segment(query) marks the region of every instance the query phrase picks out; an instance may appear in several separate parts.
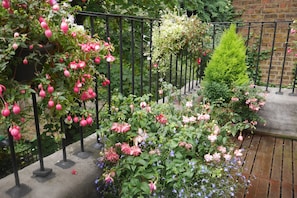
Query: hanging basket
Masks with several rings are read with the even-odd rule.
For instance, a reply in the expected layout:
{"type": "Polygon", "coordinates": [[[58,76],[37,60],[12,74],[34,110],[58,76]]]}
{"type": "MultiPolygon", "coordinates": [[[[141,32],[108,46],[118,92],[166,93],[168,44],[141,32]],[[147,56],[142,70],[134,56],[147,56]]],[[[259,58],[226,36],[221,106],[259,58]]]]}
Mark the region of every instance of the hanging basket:
{"type": "Polygon", "coordinates": [[[15,60],[10,64],[12,68],[13,75],[13,79],[17,81],[22,83],[26,83],[30,82],[36,77],[36,73],[41,72],[43,65],[46,62],[47,58],[47,54],[48,55],[53,52],[54,48],[54,44],[48,44],[41,47],[36,48],[32,49],[26,48],[21,48],[16,51],[15,60]],[[23,64],[23,60],[27,57],[32,53],[36,53],[38,55],[33,58],[38,58],[36,59],[29,59],[27,64],[23,64]]]}

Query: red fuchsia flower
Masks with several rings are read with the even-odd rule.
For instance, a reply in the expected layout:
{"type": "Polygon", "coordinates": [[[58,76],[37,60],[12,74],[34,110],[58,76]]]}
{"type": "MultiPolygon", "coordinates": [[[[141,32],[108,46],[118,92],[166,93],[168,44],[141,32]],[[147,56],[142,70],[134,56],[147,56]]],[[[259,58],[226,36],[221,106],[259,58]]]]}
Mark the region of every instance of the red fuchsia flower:
{"type": "Polygon", "coordinates": [[[119,159],[119,155],[118,155],[113,147],[111,147],[105,151],[105,159],[108,161],[113,162],[111,163],[116,163],[119,159]]]}
{"type": "Polygon", "coordinates": [[[106,79],[102,82],[102,86],[105,86],[103,87],[110,85],[110,80],[106,79]]]}
{"type": "Polygon", "coordinates": [[[86,64],[86,62],[85,61],[81,61],[81,59],[78,63],[78,68],[82,69],[85,68],[86,64]]]}
{"type": "Polygon", "coordinates": [[[158,122],[162,124],[166,124],[167,122],[167,118],[162,114],[160,114],[155,117],[158,122]]]}
{"type": "Polygon", "coordinates": [[[14,103],[12,110],[15,115],[16,113],[16,115],[20,113],[21,109],[19,105],[16,103],[14,103]]]}
{"type": "Polygon", "coordinates": [[[3,93],[6,91],[6,87],[4,85],[0,84],[0,97],[3,97],[3,93]]]}
{"type": "Polygon", "coordinates": [[[130,155],[137,156],[138,156],[142,153],[141,149],[137,146],[133,146],[131,147],[131,151],[130,155]]]}
{"type": "Polygon", "coordinates": [[[198,58],[197,60],[197,64],[200,65],[201,63],[201,58],[198,58]]]}
{"type": "Polygon", "coordinates": [[[26,65],[28,64],[28,59],[26,58],[23,59],[23,64],[26,65]]]}
{"type": "Polygon", "coordinates": [[[48,93],[52,94],[54,91],[54,87],[50,85],[48,85],[47,89],[48,93]]]}
{"type": "Polygon", "coordinates": [[[94,59],[95,64],[100,64],[101,60],[101,58],[99,56],[94,59]]]}
{"type": "Polygon", "coordinates": [[[8,117],[10,115],[10,111],[8,107],[8,103],[5,102],[4,104],[4,108],[1,112],[1,113],[4,117],[8,117]]]}
{"type": "Polygon", "coordinates": [[[64,19],[63,19],[60,26],[62,32],[65,34],[67,33],[69,28],[68,29],[68,24],[66,23],[64,19]]]}
{"type": "Polygon", "coordinates": [[[9,9],[10,7],[10,1],[8,0],[3,0],[2,3],[3,8],[5,9],[9,9]]]}
{"type": "Polygon", "coordinates": [[[78,64],[75,62],[77,61],[73,61],[68,64],[70,65],[68,65],[70,69],[76,70],[78,68],[78,64]]]}
{"type": "Polygon", "coordinates": [[[56,4],[52,6],[52,10],[55,11],[59,11],[60,9],[59,3],[58,5],[56,2],[56,4]]]}
{"type": "Polygon", "coordinates": [[[62,105],[58,103],[57,105],[56,103],[56,110],[60,111],[61,109],[62,111],[62,105]]]}
{"type": "Polygon", "coordinates": [[[296,30],[292,28],[290,31],[291,34],[295,34],[296,32],[296,30]]]}
{"type": "Polygon", "coordinates": [[[129,131],[131,127],[130,124],[126,123],[113,123],[111,129],[112,130],[118,133],[125,133],[129,131]]]}
{"type": "Polygon", "coordinates": [[[46,29],[45,32],[45,36],[48,38],[52,37],[52,31],[50,29],[46,29]]]}
{"type": "Polygon", "coordinates": [[[152,180],[149,184],[150,191],[152,194],[152,192],[157,190],[156,183],[157,182],[152,182],[152,180]]]}
{"type": "Polygon", "coordinates": [[[11,135],[12,135],[14,140],[20,140],[21,138],[20,127],[17,125],[13,125],[13,126],[9,128],[9,131],[11,135]]]}
{"type": "Polygon", "coordinates": [[[109,62],[114,62],[115,61],[115,57],[113,56],[109,53],[109,54],[105,56],[106,61],[109,62]]]}
{"type": "Polygon", "coordinates": [[[48,102],[48,108],[51,108],[55,106],[55,104],[53,100],[51,98],[48,102]]]}
{"type": "Polygon", "coordinates": [[[79,118],[76,116],[74,116],[73,121],[74,123],[78,123],[79,122],[79,118]]]}

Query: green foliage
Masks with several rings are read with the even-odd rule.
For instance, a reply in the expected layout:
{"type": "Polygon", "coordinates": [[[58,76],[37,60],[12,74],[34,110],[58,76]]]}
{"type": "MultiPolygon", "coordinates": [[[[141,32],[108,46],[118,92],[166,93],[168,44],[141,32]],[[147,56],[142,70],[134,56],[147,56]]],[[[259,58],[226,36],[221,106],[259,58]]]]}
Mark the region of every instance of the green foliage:
{"type": "Polygon", "coordinates": [[[230,173],[235,174],[240,177],[242,171],[238,162],[241,157],[235,153],[242,151],[237,150],[229,135],[234,126],[229,121],[220,125],[213,115],[213,106],[206,104],[201,105],[196,97],[183,98],[178,106],[171,102],[161,104],[149,101],[149,96],[137,97],[133,96],[125,97],[120,95],[114,96],[110,114],[106,112],[99,117],[105,118],[98,132],[105,142],[105,149],[98,160],[98,167],[104,168],[102,176],[96,180],[100,195],[106,197],[143,197],[204,197],[210,194],[214,197],[224,194],[232,197],[240,185],[245,185],[232,177],[230,173]]]}
{"type": "MultiPolygon", "coordinates": [[[[243,85],[249,83],[249,80],[246,69],[246,50],[243,39],[236,33],[236,29],[235,25],[231,25],[231,26],[223,35],[220,42],[219,46],[215,50],[208,65],[205,70],[205,76],[203,81],[204,85],[210,83],[215,82],[220,84],[224,84],[231,89],[235,86],[239,85],[243,85]]],[[[206,92],[209,90],[205,90],[206,92]]]]}
{"type": "Polygon", "coordinates": [[[231,95],[231,91],[227,85],[222,83],[214,82],[210,82],[204,85],[206,86],[203,89],[203,95],[207,98],[212,100],[213,101],[217,101],[221,100],[221,102],[227,101],[230,99],[231,95]]]}
{"type": "Polygon", "coordinates": [[[205,22],[232,21],[232,20],[236,15],[236,14],[232,5],[232,1],[230,0],[190,0],[192,1],[186,0],[179,0],[181,7],[188,11],[189,14],[196,14],[201,20],[205,22]]]}

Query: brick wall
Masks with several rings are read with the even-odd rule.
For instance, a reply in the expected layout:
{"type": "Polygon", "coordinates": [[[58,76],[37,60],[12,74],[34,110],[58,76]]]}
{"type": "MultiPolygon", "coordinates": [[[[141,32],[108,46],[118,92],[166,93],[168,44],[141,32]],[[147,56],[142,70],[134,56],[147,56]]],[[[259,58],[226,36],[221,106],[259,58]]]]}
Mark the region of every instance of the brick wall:
{"type": "MultiPolygon", "coordinates": [[[[297,40],[296,36],[290,34],[289,38],[288,47],[293,49],[292,53],[288,53],[284,62],[285,49],[288,31],[290,29],[289,22],[297,18],[297,0],[233,0],[233,5],[238,12],[242,13],[241,20],[245,22],[256,22],[251,24],[251,32],[254,38],[260,37],[261,32],[261,28],[263,29],[262,34],[261,50],[272,50],[272,45],[274,29],[274,22],[277,22],[275,45],[274,47],[275,51],[272,60],[271,76],[269,82],[272,84],[277,86],[280,82],[282,72],[282,68],[284,65],[283,80],[283,85],[290,85],[293,80],[293,69],[297,60],[294,54],[297,54],[297,46],[295,51],[293,41],[297,40]],[[258,22],[272,22],[271,24],[262,24],[258,22]]],[[[262,82],[266,82],[268,77],[268,70],[270,63],[270,59],[261,62],[260,66],[262,73],[262,82]]],[[[242,28],[240,32],[245,36],[247,36],[247,32],[245,28],[242,28]]],[[[252,42],[256,42],[253,38],[248,45],[252,45],[252,42]]]]}

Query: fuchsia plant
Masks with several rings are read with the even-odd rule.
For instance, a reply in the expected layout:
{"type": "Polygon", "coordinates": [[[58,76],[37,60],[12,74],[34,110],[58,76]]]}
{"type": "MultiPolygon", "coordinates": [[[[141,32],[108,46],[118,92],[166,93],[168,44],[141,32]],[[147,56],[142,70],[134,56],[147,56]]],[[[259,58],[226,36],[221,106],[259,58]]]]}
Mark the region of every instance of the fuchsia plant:
{"type": "MultiPolygon", "coordinates": [[[[11,128],[11,134],[17,134],[16,130],[20,131],[23,118],[31,107],[27,105],[25,109],[19,104],[24,102],[27,98],[31,98],[31,93],[35,92],[38,97],[39,112],[42,118],[46,120],[48,124],[57,125],[61,117],[67,117],[64,122],[68,124],[77,123],[81,126],[88,126],[92,124],[94,112],[85,108],[84,102],[95,100],[96,96],[96,92],[101,90],[95,90],[95,80],[102,84],[102,87],[110,85],[110,80],[99,72],[100,65],[108,62],[112,62],[116,59],[111,55],[113,48],[109,38],[107,41],[100,40],[95,34],[92,38],[88,31],[82,26],[75,24],[73,15],[76,11],[70,5],[68,1],[42,0],[38,1],[32,0],[2,0],[2,7],[0,8],[1,18],[1,25],[0,38],[4,41],[1,45],[0,63],[1,67],[0,74],[0,95],[2,102],[2,112],[1,123],[6,123],[6,126],[11,128]],[[31,81],[23,83],[17,82],[14,78],[14,72],[10,65],[19,65],[14,60],[19,50],[27,49],[31,52],[25,55],[20,61],[26,65],[35,61],[42,62],[42,69],[35,71],[36,77],[31,81]],[[45,48],[49,45],[53,46],[44,54],[40,54],[37,48],[45,48]]],[[[52,128],[49,131],[57,132],[58,128],[52,128]]],[[[18,140],[19,135],[15,135],[18,140]]]]}

